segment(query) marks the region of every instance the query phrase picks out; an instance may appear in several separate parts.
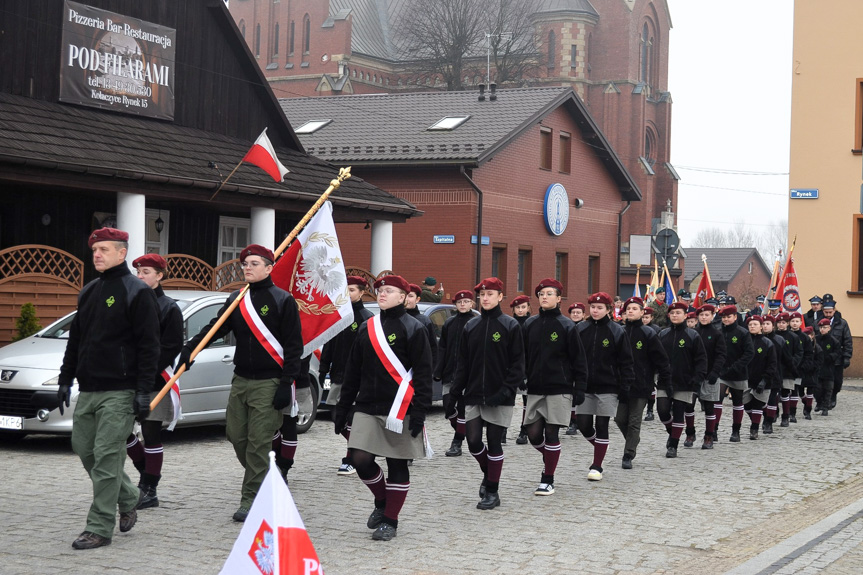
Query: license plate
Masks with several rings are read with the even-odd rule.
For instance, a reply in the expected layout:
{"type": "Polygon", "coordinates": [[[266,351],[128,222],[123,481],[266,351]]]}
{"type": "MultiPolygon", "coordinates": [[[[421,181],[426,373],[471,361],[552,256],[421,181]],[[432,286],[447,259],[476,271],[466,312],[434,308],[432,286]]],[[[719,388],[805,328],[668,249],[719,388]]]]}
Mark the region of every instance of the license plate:
{"type": "Polygon", "coordinates": [[[324,381],[323,385],[323,389],[325,390],[329,390],[331,387],[331,382],[330,378],[326,378],[324,381]]]}
{"type": "Polygon", "coordinates": [[[4,416],[0,416],[0,429],[8,429],[19,430],[23,429],[23,417],[4,416]]]}

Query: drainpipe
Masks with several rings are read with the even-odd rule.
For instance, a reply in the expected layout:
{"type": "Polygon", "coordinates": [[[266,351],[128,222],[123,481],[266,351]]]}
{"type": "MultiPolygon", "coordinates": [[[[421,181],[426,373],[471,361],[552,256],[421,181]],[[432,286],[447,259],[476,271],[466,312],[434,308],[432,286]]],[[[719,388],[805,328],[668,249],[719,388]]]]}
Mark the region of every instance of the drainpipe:
{"type": "Polygon", "coordinates": [[[477,201],[477,227],[476,234],[477,238],[476,253],[475,284],[479,284],[481,280],[481,258],[482,236],[482,220],[483,198],[483,192],[475,183],[466,172],[464,166],[460,165],[460,172],[465,178],[476,193],[478,198],[477,201]]]}
{"type": "Polygon", "coordinates": [[[620,289],[620,256],[622,244],[621,242],[622,228],[622,220],[623,216],[631,206],[632,201],[627,201],[626,206],[619,212],[618,217],[617,246],[616,269],[616,278],[615,293],[620,289]]]}

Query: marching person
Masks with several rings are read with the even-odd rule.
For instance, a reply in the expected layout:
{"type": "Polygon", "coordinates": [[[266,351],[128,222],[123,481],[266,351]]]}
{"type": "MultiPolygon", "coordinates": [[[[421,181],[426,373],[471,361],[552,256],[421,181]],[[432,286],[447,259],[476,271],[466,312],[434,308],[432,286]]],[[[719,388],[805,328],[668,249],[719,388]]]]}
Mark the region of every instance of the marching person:
{"type": "Polygon", "coordinates": [[[786,361],[783,356],[787,356],[787,364],[791,362],[791,353],[783,337],[776,332],[775,328],[777,316],[761,316],[761,331],[765,338],[773,342],[777,363],[775,371],[776,375],[774,379],[767,380],[766,389],[769,394],[763,410],[762,430],[764,434],[773,434],[772,424],[775,422],[778,411],[779,399],[781,395],[783,376],[783,365],[786,361]]]}
{"type": "MultiPolygon", "coordinates": [[[[456,306],[457,314],[448,318],[443,325],[439,342],[438,359],[434,372],[433,378],[442,382],[443,406],[450,405],[449,397],[455,373],[456,362],[461,337],[465,326],[476,315],[472,312],[474,305],[474,295],[472,291],[463,290],[456,293],[452,302],[456,306]]],[[[453,411],[444,414],[455,432],[450,447],[444,454],[448,457],[462,456],[462,444],[465,438],[465,407],[463,397],[454,404],[453,411]]]]}
{"type": "Polygon", "coordinates": [[[130,434],[135,420],[144,421],[149,414],[150,395],[159,365],[159,309],[154,290],[132,276],[125,260],[128,248],[129,233],[113,228],[101,228],[90,234],[88,241],[94,267],[100,275],[81,290],[78,297],[77,313],[72,322],[58,381],[59,412],[70,406],[71,386],[77,378],[79,393],[73,416],[71,444],[91,479],[94,494],[85,529],[71,545],[76,549],[91,549],[111,544],[118,507],[121,533],[129,531],[137,521],[136,507],[141,494],[123,470],[126,453],[126,439],[130,434]]]}
{"type": "Polygon", "coordinates": [[[810,304],[810,308],[804,316],[805,325],[810,327],[817,328],[818,321],[824,317],[822,309],[822,300],[820,296],[816,295],[808,300],[810,304]]]}
{"type": "Polygon", "coordinates": [[[445,406],[445,411],[451,413],[453,405],[463,396],[465,405],[466,437],[471,454],[476,460],[483,474],[479,494],[481,499],[476,509],[491,510],[500,505],[498,490],[504,458],[501,440],[511,422],[516,391],[523,384],[525,360],[522,331],[515,319],[502,313],[500,303],[503,299],[504,286],[500,279],[493,277],[481,281],[473,290],[479,295],[481,315],[468,322],[461,337],[454,381],[450,393],[449,405],[445,406]],[[487,426],[486,436],[487,446],[482,441],[483,426],[487,426]]]}
{"type": "MultiPolygon", "coordinates": [[[[696,311],[687,312],[685,316],[686,326],[691,329],[695,329],[698,324],[698,315],[696,311]]],[[[680,302],[685,304],[686,306],[686,302],[680,302]]]]}
{"type": "Polygon", "coordinates": [[[572,404],[580,404],[584,398],[587,371],[585,353],[575,325],[571,320],[563,316],[560,310],[563,288],[560,282],[550,277],[541,281],[534,290],[540,305],[539,314],[527,320],[523,328],[528,393],[523,424],[531,444],[542,455],[543,469],[539,484],[534,493],[540,497],[554,494],[554,476],[561,452],[559,429],[568,426],[572,404]]]}
{"type": "MultiPolygon", "coordinates": [[[[350,352],[358,334],[360,326],[375,315],[365,307],[362,300],[363,294],[368,286],[367,282],[362,276],[347,276],[348,291],[351,302],[354,319],[353,323],[345,328],[338,334],[325,344],[321,353],[319,373],[322,378],[329,374],[330,386],[325,405],[335,406],[338,402],[345,376],[345,370],[350,352]]],[[[350,457],[350,450],[348,450],[337,471],[338,475],[344,476],[354,474],[355,470],[350,457]]],[[[350,441],[351,423],[349,420],[341,431],[346,440],[350,441]]]]}
{"type": "MultiPolygon", "coordinates": [[[[790,316],[789,326],[792,332],[797,335],[802,345],[803,351],[803,358],[800,364],[799,373],[799,380],[791,394],[790,401],[790,423],[797,423],[796,416],[798,402],[803,398],[805,411],[805,387],[802,381],[804,372],[811,374],[811,364],[815,361],[814,354],[814,345],[813,340],[802,330],[804,321],[803,316],[800,312],[792,312],[790,316]]],[[[811,412],[811,397],[809,403],[811,412]]]]}
{"type": "Polygon", "coordinates": [[[428,454],[424,429],[426,415],[431,406],[433,366],[426,328],[419,321],[407,314],[404,303],[411,287],[401,276],[388,275],[374,282],[381,314],[368,320],[361,325],[349,357],[340,397],[333,417],[335,434],[340,434],[347,423],[350,411],[353,410],[353,424],[348,445],[358,475],[374,496],[374,509],[367,522],[367,528],[375,530],[372,535],[373,540],[389,541],[397,535],[399,516],[410,487],[409,461],[428,454]],[[387,479],[375,461],[375,457],[385,457],[387,462],[387,479]]]}
{"type": "Polygon", "coordinates": [[[436,278],[429,276],[424,280],[419,298],[419,302],[439,303],[441,302],[444,291],[442,287],[435,292],[432,290],[437,283],[436,278]]]}
{"type": "MultiPolygon", "coordinates": [[[[582,302],[576,302],[569,306],[568,311],[570,319],[576,324],[578,324],[584,320],[586,307],[582,302]]],[[[570,421],[569,425],[564,435],[577,435],[578,432],[576,424],[575,411],[575,405],[573,404],[571,408],[570,421]]]]}
{"type": "MultiPolygon", "coordinates": [[[[643,308],[642,322],[643,324],[653,330],[657,335],[660,333],[661,329],[652,322],[654,313],[654,309],[648,306],[643,308]]],[[[655,418],[654,413],[654,409],[656,398],[656,390],[654,388],[647,402],[646,409],[646,414],[643,421],[653,421],[655,418]]]]}
{"type": "MultiPolygon", "coordinates": [[[[733,420],[731,441],[739,442],[739,430],[742,423],[744,412],[744,392],[748,387],[748,366],[755,354],[751,335],[747,328],[740,326],[738,322],[738,311],[735,305],[723,306],[719,311],[722,324],[722,334],[725,340],[726,348],[726,360],[719,377],[720,391],[718,400],[714,405],[715,423],[718,428],[723,410],[722,403],[727,391],[730,394],[733,406],[733,420]]],[[[718,432],[714,431],[714,442],[718,440],[718,432]]]]}
{"type": "Polygon", "coordinates": [[[824,353],[821,347],[815,340],[816,336],[812,327],[806,326],[801,329],[805,337],[810,341],[812,348],[812,360],[808,363],[804,362],[802,382],[804,410],[804,419],[811,420],[811,414],[813,406],[813,401],[818,391],[818,377],[824,361],[824,353]]]}
{"type": "Polygon", "coordinates": [[[707,377],[701,384],[685,414],[687,436],[683,446],[690,447],[694,444],[696,433],[694,422],[695,414],[695,400],[699,400],[705,416],[705,433],[701,449],[713,449],[713,436],[716,424],[715,405],[720,399],[720,387],[718,380],[726,360],[726,343],[722,333],[713,326],[715,307],[709,304],[704,304],[698,310],[698,324],[695,329],[701,338],[707,357],[707,377]]]}
{"type": "Polygon", "coordinates": [[[815,399],[816,403],[815,411],[820,411],[822,416],[828,416],[831,405],[837,363],[842,362],[842,354],[841,345],[832,334],[832,327],[829,318],[825,317],[818,321],[819,333],[816,337],[816,342],[823,351],[823,361],[818,374],[818,392],[815,399]]]}
{"type": "Polygon", "coordinates": [[[436,365],[437,360],[438,346],[437,337],[434,325],[431,320],[418,309],[417,305],[420,301],[421,287],[415,284],[409,284],[409,291],[407,292],[404,305],[406,313],[418,321],[425,327],[432,356],[432,366],[436,365]]]}
{"type": "Polygon", "coordinates": [[[579,431],[593,446],[593,460],[587,476],[589,481],[601,481],[603,469],[602,464],[609,445],[609,422],[617,413],[619,403],[627,403],[630,389],[634,381],[633,361],[631,349],[624,328],[610,320],[611,296],[603,291],[591,295],[588,301],[590,318],[578,325],[578,332],[586,353],[588,365],[587,385],[584,402],[576,406],[576,421],[579,431]]]}
{"type": "MultiPolygon", "coordinates": [[[[767,388],[770,382],[776,382],[780,380],[777,367],[776,348],[770,338],[762,334],[762,326],[763,318],[759,316],[750,316],[746,321],[748,330],[753,339],[754,355],[748,366],[748,387],[745,393],[745,412],[750,416],[750,440],[757,440],[764,406],[769,398],[770,392],[767,388]]],[[[739,442],[739,425],[737,430],[739,442]]]]}
{"type": "Polygon", "coordinates": [[[700,337],[696,331],[686,326],[686,303],[676,302],[669,306],[668,314],[669,326],[659,334],[659,338],[668,356],[671,367],[673,393],[669,396],[664,389],[657,390],[657,409],[660,419],[665,426],[669,436],[666,446],[666,458],[676,458],[680,438],[685,426],[684,417],[685,411],[692,402],[693,394],[698,392],[707,375],[708,364],[706,352],[700,337]]]}
{"type": "Polygon", "coordinates": [[[298,445],[298,436],[297,425],[300,406],[307,406],[311,404],[312,398],[310,387],[311,383],[309,372],[311,353],[301,360],[299,373],[295,380],[295,402],[281,410],[281,423],[272,440],[272,449],[275,455],[275,461],[280,473],[287,485],[288,480],[287,476],[294,463],[294,460],[298,445]]]}
{"type": "MultiPolygon", "coordinates": [[[[530,310],[530,298],[526,295],[519,295],[510,302],[510,307],[513,313],[513,316],[522,328],[531,315],[530,310]]],[[[516,441],[517,444],[526,444],[528,440],[524,425],[524,421],[527,404],[527,399],[526,382],[516,392],[522,396],[522,422],[520,428],[519,435],[516,441]]],[[[501,440],[506,444],[506,436],[501,440]]]]}
{"type": "Polygon", "coordinates": [[[763,315],[763,307],[766,301],[766,296],[763,294],[761,294],[756,297],[756,306],[750,311],[749,315],[763,315]]]}
{"type": "Polygon", "coordinates": [[[615,417],[615,422],[626,440],[622,461],[622,469],[632,469],[632,460],[636,457],[640,437],[642,414],[649,399],[654,396],[656,385],[666,390],[666,394],[671,394],[671,370],[667,355],[656,332],[642,322],[641,317],[644,308],[643,300],[638,297],[630,297],[624,304],[624,312],[626,319],[624,326],[630,346],[633,358],[634,382],[630,390],[628,403],[619,403],[615,417]]]}
{"type": "Polygon", "coordinates": [[[834,370],[834,381],[831,393],[830,404],[825,408],[832,409],[836,408],[837,396],[843,387],[844,369],[849,368],[853,352],[853,342],[848,322],[842,318],[840,313],[835,310],[835,301],[825,293],[823,307],[824,318],[830,320],[831,334],[839,346],[839,353],[835,359],[834,370]]]}
{"type": "MultiPolygon", "coordinates": [[[[133,266],[137,271],[137,277],[154,291],[159,309],[160,339],[159,358],[156,375],[150,396],[150,402],[171,377],[175,360],[183,345],[184,333],[182,313],[174,300],[166,295],[160,284],[164,278],[167,268],[167,261],[159,254],[148,254],[133,260],[133,266]]],[[[178,415],[174,413],[172,401],[165,397],[141,424],[143,446],[134,433],[127,438],[127,453],[140,474],[139,484],[140,496],[137,509],[142,509],[159,506],[157,488],[160,480],[163,460],[163,447],[161,438],[162,424],[175,422],[178,415]]]]}
{"type": "MultiPolygon", "coordinates": [[[[270,276],[274,262],[274,253],[263,245],[251,244],[242,250],[239,257],[249,290],[206,345],[231,333],[235,336],[234,372],[226,412],[226,436],[233,446],[237,459],[245,470],[239,507],[233,515],[234,521],[244,522],[257,492],[269,468],[268,454],[275,434],[282,424],[282,410],[295,404],[295,381],[300,375],[303,345],[298,307],[291,294],[274,285],[270,276]]],[[[183,346],[178,364],[190,368],[192,352],[240,294],[239,290],[231,293],[219,313],[195,336],[183,346]]]]}
{"type": "Polygon", "coordinates": [[[793,394],[796,398],[796,388],[800,383],[801,376],[800,372],[804,348],[803,343],[795,332],[789,329],[789,324],[792,316],[788,313],[782,313],[777,316],[776,323],[777,334],[784,339],[784,348],[788,351],[779,355],[781,364],[782,382],[781,396],[782,412],[780,427],[788,427],[791,422],[796,423],[796,417],[791,421],[792,410],[791,399],[793,394]]]}

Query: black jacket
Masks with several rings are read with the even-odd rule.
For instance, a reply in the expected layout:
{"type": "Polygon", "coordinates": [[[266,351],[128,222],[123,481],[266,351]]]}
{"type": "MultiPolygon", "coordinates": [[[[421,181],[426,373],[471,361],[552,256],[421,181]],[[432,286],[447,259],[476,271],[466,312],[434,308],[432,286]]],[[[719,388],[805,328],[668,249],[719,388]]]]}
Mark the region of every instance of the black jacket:
{"type": "MultiPolygon", "coordinates": [[[[235,367],[234,373],[242,377],[254,380],[276,378],[282,383],[291,384],[299,375],[303,345],[298,307],[294,299],[289,293],[274,285],[270,277],[250,285],[246,298],[251,298],[251,303],[264,324],[283,346],[284,360],[282,368],[259,342],[245,320],[238,304],[209,342],[222,338],[230,332],[234,334],[236,341],[234,360],[235,367]]],[[[197,335],[184,345],[193,350],[241,292],[235,291],[230,295],[217,315],[197,335]]]]}
{"type": "Polygon", "coordinates": [[[789,329],[777,332],[785,341],[785,347],[788,352],[782,354],[781,364],[782,377],[785,379],[796,379],[801,377],[801,363],[803,362],[804,346],[801,340],[802,334],[796,333],[789,329]]]}
{"type": "Polygon", "coordinates": [[[159,310],[160,334],[160,353],[153,391],[160,391],[166,382],[160,373],[166,368],[174,366],[174,362],[184,343],[184,321],[178,305],[173,299],[165,295],[162,286],[157,286],[154,290],[159,310]]]}
{"type": "Polygon", "coordinates": [[[551,310],[540,309],[539,314],[528,319],[523,326],[524,345],[526,354],[527,392],[533,395],[546,395],[573,394],[575,390],[585,391],[587,374],[585,353],[575,325],[570,319],[562,314],[558,307],[551,310]]]}
{"type": "Polygon", "coordinates": [[[433,378],[447,384],[451,384],[454,379],[460,341],[466,324],[476,316],[471,310],[465,313],[459,313],[447,319],[443,325],[438,346],[437,362],[434,369],[433,378]]]}
{"type": "Polygon", "coordinates": [[[726,381],[748,381],[748,366],[755,354],[751,335],[746,328],[740,326],[736,323],[727,326],[723,324],[722,331],[726,346],[726,359],[723,368],[720,372],[720,378],[726,381]]]}
{"type": "Polygon", "coordinates": [[[147,394],[152,390],[159,367],[160,335],[158,306],[154,290],[132,275],[126,263],[122,262],[103,273],[84,287],[78,297],[78,310],[72,323],[59,378],[60,385],[70,385],[77,377],[80,392],[131,390],[147,394]]]}
{"type": "Polygon", "coordinates": [[[373,317],[373,313],[365,308],[361,300],[360,302],[352,302],[352,307],[354,318],[353,323],[345,328],[324,345],[321,354],[319,370],[320,377],[328,374],[332,383],[341,384],[344,379],[345,368],[351,349],[356,338],[360,327],[364,322],[373,317]]]}
{"type": "Polygon", "coordinates": [[[776,331],[764,336],[770,339],[774,346],[777,363],[774,375],[775,379],[768,381],[767,389],[782,389],[782,380],[787,377],[784,372],[783,362],[790,363],[791,359],[790,351],[786,342],[785,338],[776,331]]]}
{"type": "Polygon", "coordinates": [[[695,330],[700,336],[706,352],[708,361],[707,370],[707,379],[717,379],[724,368],[726,361],[727,352],[725,339],[722,333],[711,324],[705,326],[700,323],[696,326],[695,330]]]}
{"type": "MultiPolygon", "coordinates": [[[[361,325],[350,354],[337,409],[347,411],[354,403],[356,411],[372,415],[387,415],[397,394],[399,383],[389,373],[377,355],[370,339],[369,320],[361,325]]],[[[432,373],[431,352],[425,327],[406,312],[403,304],[386,310],[381,310],[380,315],[383,333],[391,349],[407,370],[412,370],[414,394],[407,412],[424,418],[431,405],[432,389],[432,373]]]]}
{"type": "Polygon", "coordinates": [[[818,379],[833,379],[834,375],[833,371],[835,365],[841,365],[842,357],[841,355],[842,351],[840,345],[830,332],[825,335],[819,334],[816,335],[816,341],[823,351],[823,361],[818,374],[818,379]]]}
{"type": "Polygon", "coordinates": [[[834,365],[842,365],[847,368],[849,366],[853,351],[853,342],[849,326],[846,320],[842,319],[838,311],[836,311],[831,321],[831,335],[836,341],[839,346],[840,352],[835,359],[834,365]]]}
{"type": "Polygon", "coordinates": [[[770,339],[762,334],[752,336],[752,341],[755,352],[748,366],[748,385],[750,389],[756,389],[762,380],[765,382],[765,388],[770,388],[772,382],[778,379],[776,352],[775,347],[770,339]]]}
{"type": "MultiPolygon", "coordinates": [[[[810,345],[812,357],[808,363],[804,361],[802,369],[802,386],[806,387],[808,392],[817,385],[818,379],[818,375],[824,360],[824,353],[818,343],[814,341],[810,341],[810,345]]],[[[805,335],[806,340],[809,340],[809,336],[805,335]]]]}
{"type": "Polygon", "coordinates": [[[659,334],[660,340],[668,356],[672,373],[672,384],[674,391],[699,391],[701,383],[706,379],[708,362],[706,352],[700,337],[696,331],[686,327],[685,323],[675,324],[672,323],[659,334]]]}
{"type": "Polygon", "coordinates": [[[598,320],[588,317],[576,326],[587,356],[588,379],[586,392],[591,394],[628,393],[635,380],[632,352],[624,328],[606,316],[598,320]]]}
{"type": "Polygon", "coordinates": [[[626,320],[624,326],[630,345],[633,358],[634,382],[630,390],[630,396],[638,398],[650,398],[655,387],[669,392],[673,390],[671,380],[671,369],[667,354],[659,339],[657,331],[653,329],[652,324],[644,325],[640,319],[635,321],[626,320]]]}
{"type": "Polygon", "coordinates": [[[504,315],[499,305],[491,310],[480,309],[480,316],[474,318],[468,322],[461,337],[454,381],[450,392],[455,396],[464,395],[465,405],[485,405],[486,399],[499,393],[506,396],[500,405],[514,405],[516,390],[524,384],[525,360],[522,332],[518,322],[510,316],[504,315]]]}
{"type": "Polygon", "coordinates": [[[434,367],[437,363],[438,347],[438,343],[434,325],[428,317],[421,313],[418,308],[415,307],[411,309],[406,309],[406,313],[419,321],[425,327],[427,334],[432,356],[432,366],[434,367]]]}

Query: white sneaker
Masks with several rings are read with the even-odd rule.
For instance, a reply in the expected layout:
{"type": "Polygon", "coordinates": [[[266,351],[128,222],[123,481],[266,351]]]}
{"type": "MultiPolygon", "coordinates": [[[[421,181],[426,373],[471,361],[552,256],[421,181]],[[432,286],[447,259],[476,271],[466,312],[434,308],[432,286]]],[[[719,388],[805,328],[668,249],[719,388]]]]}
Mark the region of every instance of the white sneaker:
{"type": "Polygon", "coordinates": [[[587,478],[590,481],[600,481],[602,478],[602,473],[599,471],[595,469],[590,469],[587,478]]]}
{"type": "Polygon", "coordinates": [[[355,468],[351,464],[347,464],[343,463],[340,466],[337,472],[338,475],[345,475],[343,476],[350,475],[356,473],[355,468]]]}
{"type": "Polygon", "coordinates": [[[547,496],[555,493],[554,489],[553,484],[545,483],[540,483],[536,490],[535,490],[534,494],[538,496],[547,496]]]}

